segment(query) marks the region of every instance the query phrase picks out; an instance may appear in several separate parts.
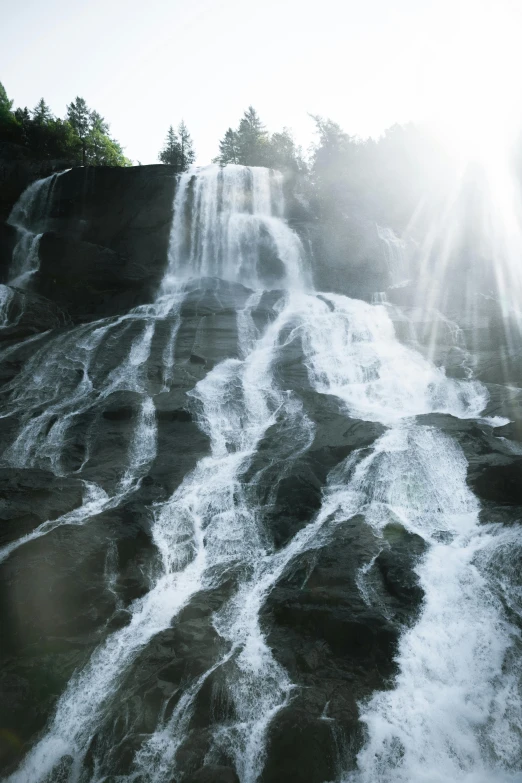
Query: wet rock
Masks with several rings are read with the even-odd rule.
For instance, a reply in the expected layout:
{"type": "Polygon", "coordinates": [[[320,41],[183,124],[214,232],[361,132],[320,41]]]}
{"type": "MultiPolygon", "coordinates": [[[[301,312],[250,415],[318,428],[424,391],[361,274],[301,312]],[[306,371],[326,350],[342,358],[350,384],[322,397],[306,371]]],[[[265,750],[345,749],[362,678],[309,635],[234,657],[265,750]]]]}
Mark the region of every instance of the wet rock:
{"type": "Polygon", "coordinates": [[[184,783],[239,783],[239,779],[236,772],[233,768],[217,765],[206,765],[194,773],[183,778],[184,783]]]}
{"type": "Polygon", "coordinates": [[[243,307],[251,291],[241,284],[227,281],[216,278],[202,278],[196,281],[189,281],[186,285],[181,311],[181,316],[201,316],[222,313],[230,313],[234,314],[243,307]]]}
{"type": "Polygon", "coordinates": [[[107,247],[60,235],[54,232],[45,232],[39,243],[40,266],[31,283],[33,289],[66,310],[76,323],[126,312],[134,307],[152,300],[158,283],[157,276],[148,264],[140,264],[119,254],[107,247]]]}
{"type": "Polygon", "coordinates": [[[390,267],[387,261],[382,241],[378,237],[375,222],[362,215],[350,214],[339,220],[325,220],[309,222],[299,226],[300,232],[311,244],[314,262],[314,280],[317,290],[342,293],[355,298],[370,298],[373,292],[386,290],[391,282],[390,267]]]}
{"type": "Polygon", "coordinates": [[[37,469],[19,469],[3,467],[0,471],[0,537],[2,546],[29,532],[39,524],[48,520],[53,520],[80,506],[82,502],[83,486],[82,482],[76,478],[55,477],[52,473],[37,469]]]}
{"type": "Polygon", "coordinates": [[[354,753],[362,741],[357,703],[382,685],[395,671],[394,655],[402,624],[413,622],[422,600],[422,593],[417,584],[414,567],[424,550],[424,541],[400,528],[386,530],[383,538],[377,538],[361,517],[356,517],[337,526],[320,550],[308,552],[292,564],[269,596],[263,613],[264,621],[269,629],[269,643],[277,660],[284,666],[297,686],[287,707],[277,715],[269,729],[269,753],[263,780],[278,783],[290,779],[308,783],[334,779],[341,748],[348,744],[354,753]],[[372,567],[363,574],[360,568],[371,561],[375,559],[372,567]]]}
{"type": "Polygon", "coordinates": [[[522,506],[522,457],[515,457],[503,464],[495,465],[485,465],[480,467],[473,478],[471,485],[475,493],[481,498],[488,501],[493,501],[497,504],[517,506],[522,506]]]}
{"type": "Polygon", "coordinates": [[[61,171],[71,166],[70,162],[63,160],[41,160],[33,159],[27,149],[21,145],[3,141],[0,145],[0,222],[5,221],[14,205],[24,190],[35,180],[48,176],[56,171],[61,171]]]}
{"type": "MultiPolygon", "coordinates": [[[[44,226],[31,227],[45,234],[40,243],[40,270],[29,282],[31,290],[52,300],[68,312],[75,322],[126,312],[137,305],[152,301],[161,281],[166,264],[176,173],[168,166],[159,165],[127,168],[83,167],[73,168],[56,179],[44,226]]],[[[13,247],[13,235],[9,227],[0,231],[0,250],[4,251],[3,270],[8,266],[13,247]]],[[[67,166],[53,167],[50,163],[42,177],[67,166]]],[[[26,185],[38,177],[30,175],[26,185]]],[[[0,154],[0,174],[2,166],[0,154]]]]}
{"type": "Polygon", "coordinates": [[[269,751],[266,765],[261,777],[263,783],[318,783],[335,779],[335,775],[339,765],[339,753],[336,747],[335,728],[331,721],[321,719],[320,715],[309,715],[308,705],[302,704],[299,695],[291,706],[281,711],[275,718],[269,729],[269,751]]]}
{"type": "Polygon", "coordinates": [[[68,315],[54,302],[42,296],[10,286],[3,286],[4,305],[1,319],[3,323],[0,327],[0,344],[13,345],[20,341],[37,334],[53,329],[62,328],[71,323],[68,315]]]}
{"type": "Polygon", "coordinates": [[[4,283],[7,281],[9,273],[9,266],[12,256],[13,251],[17,241],[17,230],[12,226],[6,223],[0,222],[0,282],[4,283]]]}

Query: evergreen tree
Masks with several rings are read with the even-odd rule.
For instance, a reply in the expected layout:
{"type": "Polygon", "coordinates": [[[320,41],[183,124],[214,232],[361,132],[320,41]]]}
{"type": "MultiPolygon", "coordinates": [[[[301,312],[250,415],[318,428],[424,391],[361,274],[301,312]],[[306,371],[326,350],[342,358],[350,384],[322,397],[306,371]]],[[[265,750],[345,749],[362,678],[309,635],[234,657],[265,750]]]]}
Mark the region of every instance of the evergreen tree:
{"type": "Polygon", "coordinates": [[[194,164],[195,156],[195,152],[194,152],[192,139],[183,119],[178,126],[179,145],[180,153],[180,171],[186,171],[193,162],[194,164]]]}
{"type": "Polygon", "coordinates": [[[275,133],[270,136],[255,109],[251,105],[244,113],[236,130],[229,128],[219,143],[219,155],[212,161],[223,166],[231,163],[249,166],[262,166],[301,173],[306,172],[306,165],[303,159],[301,149],[297,147],[289,130],[285,128],[280,133],[275,133]]]}
{"type": "Polygon", "coordinates": [[[6,91],[2,83],[0,81],[0,113],[3,114],[11,113],[12,109],[13,101],[8,98],[6,91]]]}
{"type": "Polygon", "coordinates": [[[289,170],[298,173],[304,173],[308,170],[303,157],[301,148],[296,145],[291,133],[286,127],[280,132],[273,133],[270,138],[269,145],[269,164],[271,168],[282,170],[289,170]]]}
{"type": "Polygon", "coordinates": [[[158,159],[163,163],[167,165],[172,165],[177,167],[179,164],[181,153],[180,143],[177,135],[172,125],[171,125],[168,130],[164,146],[158,155],[158,159]]]}
{"type": "Polygon", "coordinates": [[[20,133],[20,129],[18,123],[12,110],[13,101],[8,98],[6,91],[2,83],[0,81],[0,139],[3,140],[16,141],[20,133]]]}
{"type": "Polygon", "coordinates": [[[175,166],[176,173],[186,171],[195,159],[195,154],[192,140],[184,121],[181,121],[176,132],[172,126],[169,128],[163,149],[159,152],[158,159],[165,164],[175,166]]]}
{"type": "Polygon", "coordinates": [[[120,145],[109,136],[109,125],[98,112],[90,110],[84,99],[77,97],[67,108],[67,120],[55,118],[43,97],[33,110],[18,108],[13,112],[12,103],[0,82],[0,141],[8,141],[21,145],[34,157],[39,160],[60,159],[71,164],[120,166],[128,166],[132,163],[126,158],[120,145]]]}
{"type": "Polygon", "coordinates": [[[104,133],[100,124],[96,123],[89,131],[87,138],[86,151],[86,157],[88,165],[98,166],[102,165],[109,166],[128,166],[132,165],[131,161],[126,158],[120,145],[106,133],[104,133]]]}
{"type": "Polygon", "coordinates": [[[20,128],[20,142],[25,146],[29,146],[29,141],[30,127],[32,122],[30,113],[28,107],[23,108],[17,108],[14,113],[14,116],[18,125],[20,128]]]}
{"type": "Polygon", "coordinates": [[[77,96],[75,100],[67,106],[67,118],[69,122],[79,139],[81,144],[82,156],[82,165],[86,166],[87,148],[87,138],[91,125],[91,113],[84,99],[77,96]]]}
{"type": "Polygon", "coordinates": [[[212,161],[215,163],[219,163],[222,167],[228,164],[237,164],[239,161],[239,150],[238,145],[237,132],[230,127],[226,132],[223,138],[219,143],[220,155],[212,161]]]}
{"type": "Polygon", "coordinates": [[[109,125],[96,110],[90,111],[89,122],[89,127],[86,139],[86,161],[88,165],[128,166],[132,163],[124,156],[121,146],[113,139],[109,135],[109,125]]]}
{"type": "Polygon", "coordinates": [[[53,116],[49,106],[46,103],[43,96],[38,103],[32,111],[32,115],[33,121],[42,125],[50,122],[53,118],[53,116]]]}
{"type": "Polygon", "coordinates": [[[89,122],[90,126],[90,131],[96,130],[100,132],[105,135],[108,135],[109,131],[109,125],[101,115],[97,111],[93,110],[90,114],[89,122]]]}
{"type": "Polygon", "coordinates": [[[250,105],[245,112],[239,124],[237,132],[238,162],[244,165],[257,166],[269,165],[269,152],[268,148],[269,142],[269,136],[255,109],[250,105]]]}

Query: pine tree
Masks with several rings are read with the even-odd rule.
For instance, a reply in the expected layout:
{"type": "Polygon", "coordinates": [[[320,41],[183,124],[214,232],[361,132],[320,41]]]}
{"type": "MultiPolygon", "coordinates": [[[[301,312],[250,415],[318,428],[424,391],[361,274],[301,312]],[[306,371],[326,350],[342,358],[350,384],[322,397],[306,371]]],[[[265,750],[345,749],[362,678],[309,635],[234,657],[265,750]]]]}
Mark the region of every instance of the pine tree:
{"type": "Polygon", "coordinates": [[[172,125],[170,125],[164,145],[157,158],[163,163],[167,165],[172,165],[177,167],[179,164],[181,153],[180,143],[177,135],[172,125]]]}
{"type": "Polygon", "coordinates": [[[0,128],[1,140],[10,140],[18,135],[19,131],[19,126],[12,111],[13,101],[8,98],[6,91],[2,83],[0,81],[0,128]]]}
{"type": "Polygon", "coordinates": [[[8,98],[6,91],[2,83],[0,81],[0,112],[2,114],[11,112],[13,103],[13,101],[8,98]]]}
{"type": "Polygon", "coordinates": [[[109,125],[101,115],[96,111],[94,110],[90,112],[90,130],[97,130],[103,134],[108,136],[109,130],[109,125]]]}
{"type": "Polygon", "coordinates": [[[223,166],[230,163],[255,166],[269,165],[270,149],[270,137],[254,108],[250,105],[241,119],[237,131],[229,127],[219,145],[220,155],[213,161],[223,166]]]}
{"type": "Polygon", "coordinates": [[[46,103],[43,97],[42,97],[33,110],[32,115],[33,121],[41,125],[49,123],[53,118],[53,116],[49,106],[46,103]]]}
{"type": "Polygon", "coordinates": [[[10,101],[5,90],[4,85],[0,81],[0,133],[5,134],[8,139],[12,133],[17,131],[17,122],[13,113],[12,114],[13,101],[10,101]]]}
{"type": "Polygon", "coordinates": [[[186,125],[182,119],[178,127],[180,158],[180,171],[186,171],[193,162],[194,164],[195,156],[195,152],[194,152],[192,139],[186,125]]]}
{"type": "Polygon", "coordinates": [[[239,153],[237,133],[230,126],[219,144],[220,155],[212,161],[218,163],[222,166],[229,164],[237,164],[239,161],[239,153]]]}
{"type": "Polygon", "coordinates": [[[86,166],[87,142],[87,137],[90,129],[91,121],[91,113],[84,99],[77,96],[75,100],[67,106],[67,119],[80,140],[82,152],[82,165],[86,166]]]}
{"type": "Polygon", "coordinates": [[[280,132],[276,132],[271,135],[269,142],[269,164],[271,168],[304,173],[307,169],[306,164],[303,158],[302,149],[296,145],[291,132],[286,127],[280,132]]]}
{"type": "Polygon", "coordinates": [[[257,166],[267,165],[268,161],[268,149],[269,137],[265,127],[258,115],[253,106],[249,106],[241,119],[237,133],[238,162],[244,165],[257,166]]]}

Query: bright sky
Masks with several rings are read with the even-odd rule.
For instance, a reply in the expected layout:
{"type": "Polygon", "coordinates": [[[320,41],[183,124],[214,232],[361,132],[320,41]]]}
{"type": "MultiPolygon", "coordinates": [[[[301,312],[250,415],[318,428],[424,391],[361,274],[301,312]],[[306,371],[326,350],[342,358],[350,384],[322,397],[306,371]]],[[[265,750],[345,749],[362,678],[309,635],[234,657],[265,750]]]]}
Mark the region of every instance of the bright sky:
{"type": "Polygon", "coordinates": [[[306,148],[313,138],[313,123],[306,113],[321,114],[337,121],[351,134],[376,136],[395,122],[466,115],[475,123],[510,103],[522,102],[517,82],[522,71],[519,38],[522,27],[522,0],[428,0],[219,0],[23,0],[3,8],[0,78],[16,105],[33,107],[42,95],[56,115],[64,117],[66,104],[79,94],[110,122],[112,135],[123,145],[128,158],[145,163],[155,163],[169,125],[184,119],[194,139],[198,163],[204,164],[217,154],[218,141],[228,126],[236,126],[245,108],[252,103],[270,131],[291,127],[298,142],[306,148]],[[471,107],[462,96],[471,95],[471,107]]]}

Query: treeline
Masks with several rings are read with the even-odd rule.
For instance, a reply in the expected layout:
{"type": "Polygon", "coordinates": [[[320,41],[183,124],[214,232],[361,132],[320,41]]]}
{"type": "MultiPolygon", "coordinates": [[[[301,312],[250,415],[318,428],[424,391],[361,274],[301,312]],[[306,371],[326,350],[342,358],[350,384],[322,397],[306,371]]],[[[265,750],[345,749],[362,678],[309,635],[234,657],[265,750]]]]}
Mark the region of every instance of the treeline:
{"type": "MultiPolygon", "coordinates": [[[[235,128],[229,126],[219,144],[219,154],[213,161],[221,165],[236,164],[267,167],[281,170],[299,180],[301,191],[317,215],[322,215],[331,220],[370,214],[387,225],[402,227],[425,193],[436,188],[451,164],[442,146],[423,129],[412,124],[392,127],[378,140],[362,140],[348,134],[332,120],[313,115],[318,138],[305,155],[287,128],[270,134],[255,109],[250,105],[235,128]]],[[[92,165],[127,166],[132,165],[118,142],[112,137],[107,121],[80,96],[68,104],[65,118],[55,117],[43,97],[33,109],[14,107],[0,82],[0,140],[22,145],[35,160],[63,160],[72,165],[92,165]]],[[[173,166],[177,172],[185,171],[195,160],[194,143],[183,120],[176,129],[171,126],[158,157],[161,162],[173,166]]]]}
{"type": "Polygon", "coordinates": [[[133,163],[125,157],[122,147],[109,133],[109,125],[97,111],[90,108],[82,97],[78,97],[67,106],[66,118],[56,118],[43,98],[38,103],[31,111],[27,107],[13,109],[13,101],[9,99],[4,87],[0,82],[0,141],[9,142],[22,146],[33,157],[39,160],[63,160],[75,165],[88,165],[129,166],[133,163]]]}
{"type": "MultiPolygon", "coordinates": [[[[297,172],[306,172],[306,166],[301,149],[295,143],[288,128],[270,135],[255,109],[251,105],[245,112],[236,129],[229,127],[219,145],[219,155],[212,161],[221,165],[234,164],[260,166],[297,172]]],[[[176,131],[170,127],[163,147],[158,157],[161,162],[174,166],[178,172],[187,170],[196,158],[193,143],[187,127],[182,120],[176,131]]]]}
{"type": "Polygon", "coordinates": [[[427,129],[413,124],[391,126],[378,140],[370,139],[363,140],[346,132],[333,120],[316,115],[310,115],[315,123],[316,139],[305,156],[287,128],[272,134],[268,132],[254,108],[250,106],[245,112],[237,127],[228,129],[219,143],[219,155],[212,161],[223,165],[232,163],[278,169],[298,180],[301,193],[311,205],[315,214],[331,221],[345,221],[370,216],[401,231],[428,191],[434,195],[441,182],[447,181],[454,165],[444,147],[427,129]]]}
{"type": "Polygon", "coordinates": [[[296,145],[290,131],[285,128],[281,131],[269,134],[254,108],[250,105],[240,121],[236,129],[229,127],[219,145],[219,155],[212,161],[224,166],[229,163],[254,166],[261,166],[298,172],[306,170],[301,148],[296,145]]]}

